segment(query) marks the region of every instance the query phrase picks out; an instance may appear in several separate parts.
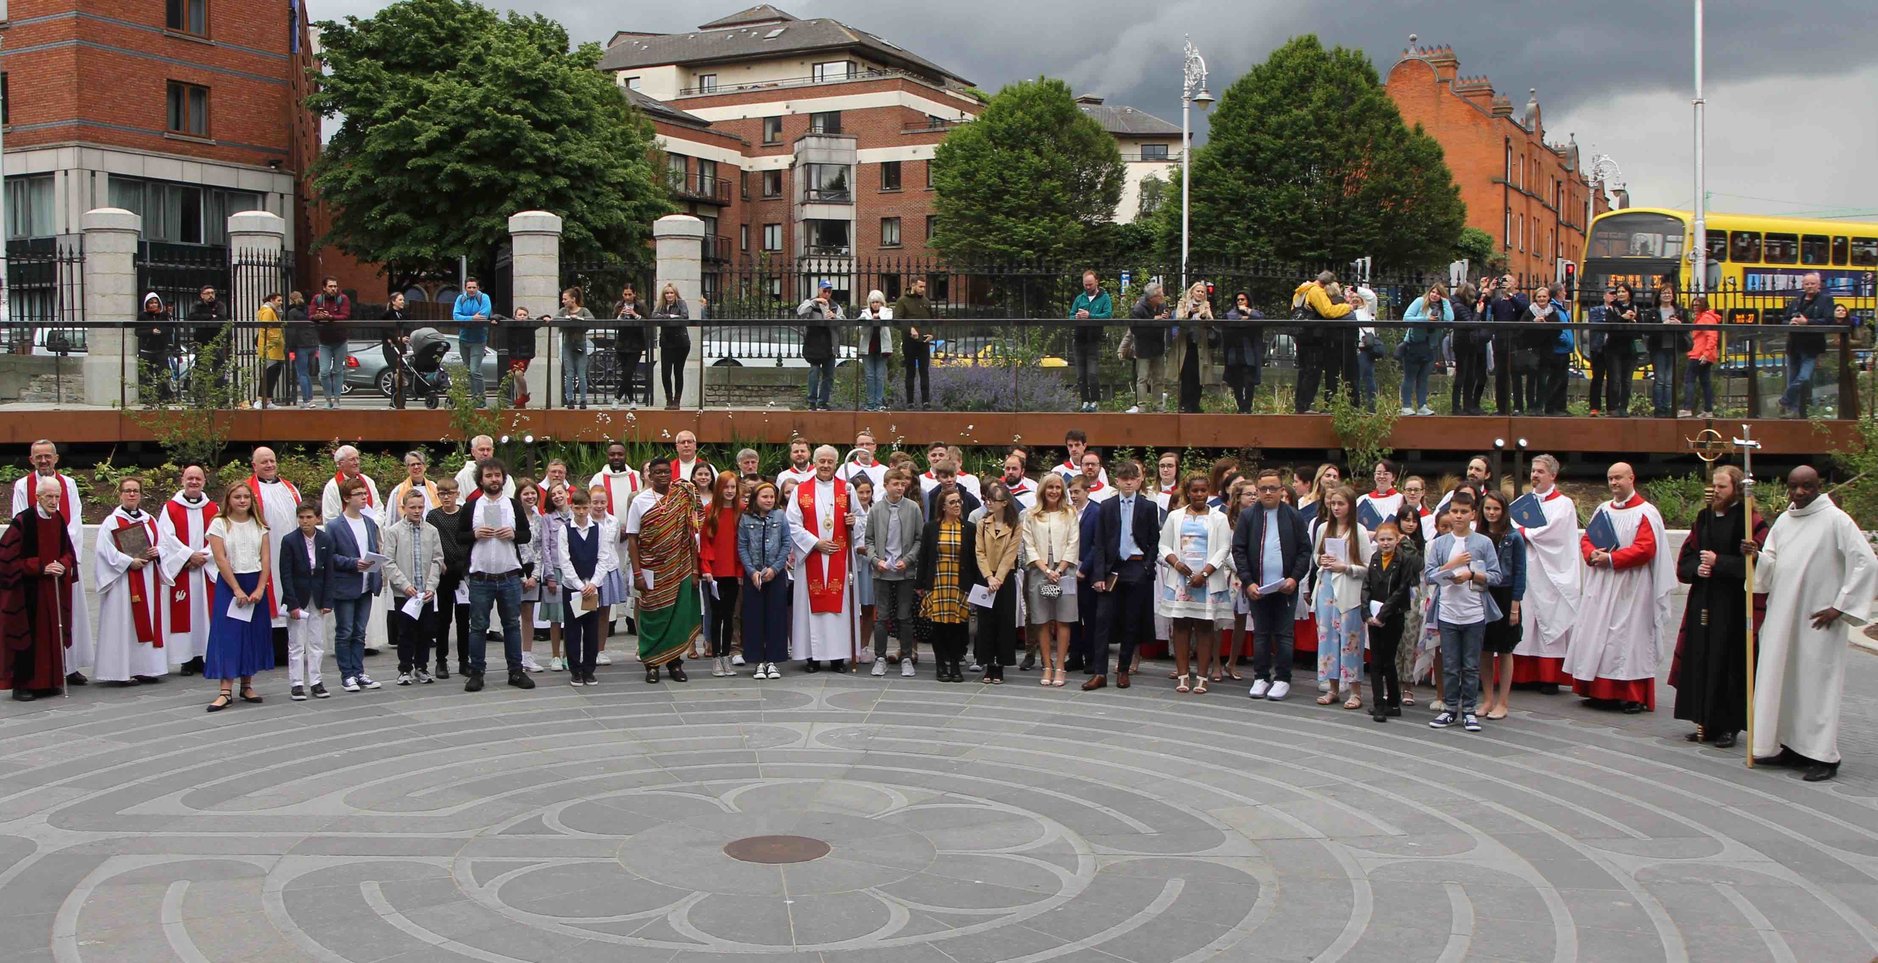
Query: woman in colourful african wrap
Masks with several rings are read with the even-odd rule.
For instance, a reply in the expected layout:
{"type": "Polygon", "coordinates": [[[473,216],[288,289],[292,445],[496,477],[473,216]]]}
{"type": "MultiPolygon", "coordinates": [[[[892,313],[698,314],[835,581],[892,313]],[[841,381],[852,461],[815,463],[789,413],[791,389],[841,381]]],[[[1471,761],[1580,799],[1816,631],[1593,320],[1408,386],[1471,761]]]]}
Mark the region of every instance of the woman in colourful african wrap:
{"type": "Polygon", "coordinates": [[[673,681],[688,681],[682,666],[682,655],[692,648],[701,631],[702,615],[698,584],[698,542],[700,514],[696,491],[688,481],[673,481],[664,496],[644,513],[637,539],[636,564],[647,574],[650,588],[641,587],[637,609],[639,652],[648,683],[658,683],[661,665],[673,681]]]}

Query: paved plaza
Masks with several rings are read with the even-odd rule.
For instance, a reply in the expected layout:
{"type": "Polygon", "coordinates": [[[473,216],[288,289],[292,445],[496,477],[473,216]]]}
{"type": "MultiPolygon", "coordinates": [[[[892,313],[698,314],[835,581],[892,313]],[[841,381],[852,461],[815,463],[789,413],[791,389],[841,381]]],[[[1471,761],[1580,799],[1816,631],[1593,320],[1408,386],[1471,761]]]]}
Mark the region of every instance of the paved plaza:
{"type": "Polygon", "coordinates": [[[638,961],[761,960],[935,963],[1036,960],[1783,960],[1867,963],[1878,951],[1878,659],[1855,653],[1848,685],[1845,768],[1839,780],[1813,786],[1782,770],[1745,771],[1739,753],[1689,747],[1667,707],[1641,718],[1590,711],[1572,697],[1516,693],[1514,718],[1477,735],[1427,729],[1425,706],[1385,725],[1299,696],[1284,704],[1248,701],[1241,685],[1180,697],[1152,666],[1130,692],[1040,689],[1029,672],[1000,687],[891,678],[792,674],[777,682],[708,678],[648,687],[631,664],[602,669],[603,686],[574,690],[552,673],[526,694],[499,684],[475,696],[450,683],[290,703],[279,672],[264,681],[266,704],[205,715],[211,683],[177,678],[132,690],[80,689],[68,700],[0,704],[0,943],[7,961],[638,961]]]}

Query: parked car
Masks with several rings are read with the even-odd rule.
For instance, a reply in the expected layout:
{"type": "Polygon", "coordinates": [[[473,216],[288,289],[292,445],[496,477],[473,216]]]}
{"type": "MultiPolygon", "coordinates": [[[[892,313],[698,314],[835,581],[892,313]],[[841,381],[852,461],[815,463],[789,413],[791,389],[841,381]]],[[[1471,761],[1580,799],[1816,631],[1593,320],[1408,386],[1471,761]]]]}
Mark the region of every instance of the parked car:
{"type": "MultiPolygon", "coordinates": [[[[362,391],[373,391],[388,399],[392,397],[392,372],[385,362],[379,340],[348,340],[341,392],[347,395],[362,391]]],[[[492,389],[499,383],[498,359],[495,351],[491,350],[484,354],[483,369],[485,383],[492,389]]],[[[444,357],[445,369],[465,365],[460,353],[454,345],[444,357]]]]}
{"type": "MultiPolygon", "coordinates": [[[[808,364],[802,357],[803,332],[800,326],[784,324],[717,325],[704,330],[704,363],[709,366],[726,367],[762,367],[807,368],[808,364]]],[[[857,348],[843,343],[837,347],[837,365],[855,364],[859,356],[857,348]]]]}

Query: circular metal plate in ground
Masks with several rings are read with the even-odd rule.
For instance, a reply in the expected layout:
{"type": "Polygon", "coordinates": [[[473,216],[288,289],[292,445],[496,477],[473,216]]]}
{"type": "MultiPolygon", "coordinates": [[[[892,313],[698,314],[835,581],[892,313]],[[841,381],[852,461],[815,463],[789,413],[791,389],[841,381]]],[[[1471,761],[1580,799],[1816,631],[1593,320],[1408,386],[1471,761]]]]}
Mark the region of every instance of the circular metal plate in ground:
{"type": "Polygon", "coordinates": [[[824,841],[808,837],[789,835],[765,835],[738,839],[724,846],[723,851],[734,859],[750,863],[779,864],[808,862],[827,855],[832,847],[824,841]]]}

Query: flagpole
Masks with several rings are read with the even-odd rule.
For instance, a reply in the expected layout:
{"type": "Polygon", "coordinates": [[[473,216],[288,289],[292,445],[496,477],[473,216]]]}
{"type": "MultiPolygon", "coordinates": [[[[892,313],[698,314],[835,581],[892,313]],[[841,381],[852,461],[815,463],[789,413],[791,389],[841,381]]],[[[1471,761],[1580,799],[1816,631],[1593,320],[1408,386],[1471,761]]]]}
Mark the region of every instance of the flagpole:
{"type": "MultiPolygon", "coordinates": [[[[1747,768],[1754,768],[1755,697],[1754,692],[1756,668],[1756,638],[1754,621],[1755,571],[1756,554],[1745,553],[1745,656],[1747,748],[1745,754],[1747,768]]],[[[1746,540],[1753,540],[1755,532],[1755,514],[1754,481],[1751,472],[1752,451],[1760,445],[1751,439],[1751,425],[1743,424],[1743,438],[1734,439],[1735,444],[1742,449],[1744,460],[1744,534],[1746,540]]]]}

